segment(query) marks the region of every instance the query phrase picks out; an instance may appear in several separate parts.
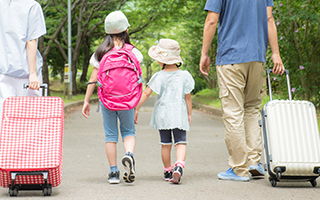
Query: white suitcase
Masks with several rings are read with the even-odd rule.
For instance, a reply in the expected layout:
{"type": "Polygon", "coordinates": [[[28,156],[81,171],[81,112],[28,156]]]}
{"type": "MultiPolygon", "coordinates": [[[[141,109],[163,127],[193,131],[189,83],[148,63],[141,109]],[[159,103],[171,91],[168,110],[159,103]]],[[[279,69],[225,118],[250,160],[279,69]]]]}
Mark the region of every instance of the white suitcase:
{"type": "Polygon", "coordinates": [[[265,168],[269,175],[269,181],[274,188],[279,181],[310,181],[310,182],[314,188],[317,184],[316,180],[320,174],[320,145],[319,132],[315,107],[310,101],[300,101],[292,100],[289,76],[289,71],[286,69],[286,74],[289,97],[289,100],[272,100],[272,95],[270,77],[271,69],[268,69],[267,72],[270,101],[266,104],[264,106],[261,113],[266,159],[266,163],[265,168]]]}

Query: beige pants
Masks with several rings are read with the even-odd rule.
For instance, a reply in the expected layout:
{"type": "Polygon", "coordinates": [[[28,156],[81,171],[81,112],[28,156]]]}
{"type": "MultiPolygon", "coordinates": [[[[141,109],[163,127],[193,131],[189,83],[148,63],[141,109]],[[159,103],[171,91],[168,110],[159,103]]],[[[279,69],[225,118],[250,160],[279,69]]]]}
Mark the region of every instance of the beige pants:
{"type": "Polygon", "coordinates": [[[229,161],[229,165],[238,176],[248,177],[250,175],[248,166],[259,164],[262,152],[262,140],[260,128],[258,122],[260,118],[259,108],[261,104],[261,91],[263,75],[265,70],[265,63],[259,62],[252,62],[248,63],[245,63],[229,65],[221,65],[216,67],[217,71],[220,91],[220,95],[223,113],[223,118],[225,129],[225,141],[230,156],[229,161]]]}

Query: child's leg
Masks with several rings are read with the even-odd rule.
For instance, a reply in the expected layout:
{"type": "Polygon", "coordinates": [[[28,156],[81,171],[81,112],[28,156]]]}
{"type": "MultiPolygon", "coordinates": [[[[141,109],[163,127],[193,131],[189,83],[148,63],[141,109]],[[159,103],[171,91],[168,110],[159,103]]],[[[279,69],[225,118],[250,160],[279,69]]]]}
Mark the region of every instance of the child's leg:
{"type": "Polygon", "coordinates": [[[163,166],[164,172],[164,180],[169,181],[172,177],[173,169],[173,165],[171,163],[171,153],[172,145],[162,145],[161,150],[161,154],[162,160],[164,167],[163,166]]]}
{"type": "Polygon", "coordinates": [[[172,143],[171,130],[159,130],[160,136],[161,151],[162,163],[163,161],[164,168],[164,180],[169,181],[172,177],[173,167],[171,163],[171,155],[172,143]]]}
{"type": "Polygon", "coordinates": [[[124,145],[125,152],[129,152],[134,153],[135,145],[135,137],[130,135],[126,137],[125,137],[123,141],[124,145]]]}
{"type": "Polygon", "coordinates": [[[116,145],[118,141],[118,131],[117,118],[117,114],[115,111],[107,110],[101,102],[101,107],[103,118],[103,122],[105,133],[105,142],[106,153],[109,163],[110,167],[111,166],[117,165],[117,152],[116,145]]]}
{"type": "Polygon", "coordinates": [[[162,145],[161,150],[161,155],[164,166],[164,168],[167,168],[171,166],[171,155],[172,141],[171,130],[159,130],[160,138],[160,144],[162,145]]]}
{"type": "Polygon", "coordinates": [[[187,144],[186,137],[186,131],[178,129],[174,129],[173,132],[174,139],[176,152],[176,157],[177,161],[175,165],[176,167],[177,162],[179,162],[183,163],[180,167],[184,168],[184,163],[186,156],[186,142],[187,144]]]}
{"type": "Polygon", "coordinates": [[[129,110],[119,111],[118,110],[118,115],[120,123],[120,128],[121,134],[123,139],[124,147],[126,153],[122,159],[122,163],[125,169],[125,172],[123,176],[124,181],[129,183],[134,182],[135,178],[135,165],[134,154],[133,154],[135,146],[135,134],[134,113],[134,109],[129,110]]]}
{"type": "Polygon", "coordinates": [[[107,158],[110,166],[110,172],[108,176],[108,182],[111,183],[118,183],[120,182],[119,175],[119,171],[117,167],[117,150],[116,145],[118,141],[118,132],[117,117],[117,113],[114,111],[109,110],[103,106],[102,102],[101,104],[101,108],[103,117],[103,122],[105,133],[105,146],[107,158]]]}
{"type": "Polygon", "coordinates": [[[110,166],[114,166],[117,165],[117,154],[116,143],[114,142],[106,142],[105,146],[106,148],[106,153],[108,161],[110,166]]]}
{"type": "Polygon", "coordinates": [[[169,168],[171,165],[171,152],[172,146],[171,144],[169,145],[170,144],[166,145],[162,144],[161,149],[161,154],[162,160],[164,167],[165,168],[169,168]]]}
{"type": "MultiPolygon", "coordinates": [[[[186,144],[177,144],[175,145],[176,153],[176,157],[177,161],[175,165],[175,166],[180,163],[184,163],[186,156],[186,144]]],[[[182,165],[180,164],[182,168],[184,168],[184,164],[182,165]]]]}
{"type": "Polygon", "coordinates": [[[129,152],[133,153],[134,152],[135,144],[135,133],[134,114],[134,109],[130,109],[132,110],[117,111],[120,123],[120,130],[122,137],[124,145],[124,148],[126,153],[129,152]]]}
{"type": "Polygon", "coordinates": [[[186,131],[178,129],[174,129],[173,132],[174,139],[175,143],[176,155],[177,162],[176,160],[175,165],[173,173],[172,178],[170,181],[174,183],[179,183],[180,181],[180,179],[183,173],[183,168],[185,167],[186,149],[186,142],[187,144],[186,137],[186,131]]]}

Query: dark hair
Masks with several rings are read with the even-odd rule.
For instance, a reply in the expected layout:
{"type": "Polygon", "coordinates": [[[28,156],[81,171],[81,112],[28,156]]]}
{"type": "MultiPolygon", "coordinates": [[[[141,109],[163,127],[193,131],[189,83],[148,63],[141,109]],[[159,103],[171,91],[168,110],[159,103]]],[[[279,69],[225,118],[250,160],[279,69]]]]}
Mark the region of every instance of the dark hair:
{"type": "Polygon", "coordinates": [[[108,52],[113,49],[114,45],[113,39],[119,39],[122,44],[128,43],[126,44],[132,44],[130,43],[129,34],[128,35],[127,31],[125,31],[123,32],[116,34],[107,34],[104,40],[101,44],[97,49],[95,53],[95,58],[100,62],[103,56],[108,52]]]}
{"type": "MultiPolygon", "coordinates": [[[[178,63],[175,65],[179,68],[182,64],[183,63],[178,63]]],[[[162,70],[165,68],[166,64],[163,64],[162,70]]]]}

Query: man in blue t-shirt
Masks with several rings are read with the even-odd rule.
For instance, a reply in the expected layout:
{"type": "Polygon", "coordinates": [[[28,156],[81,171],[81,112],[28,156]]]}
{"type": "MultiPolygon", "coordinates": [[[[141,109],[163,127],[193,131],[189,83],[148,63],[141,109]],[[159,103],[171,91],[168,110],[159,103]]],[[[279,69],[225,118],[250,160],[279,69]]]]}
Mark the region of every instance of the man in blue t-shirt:
{"type": "Polygon", "coordinates": [[[262,142],[260,130],[258,123],[260,117],[259,110],[261,103],[261,95],[262,81],[265,68],[267,46],[269,42],[272,51],[273,71],[276,74],[283,74],[285,70],[280,56],[277,38],[277,31],[272,14],[273,0],[207,0],[206,4],[204,9],[208,12],[204,27],[203,38],[203,44],[200,63],[200,70],[203,74],[208,76],[210,61],[208,54],[210,46],[218,25],[218,47],[216,61],[216,67],[220,91],[219,98],[220,96],[223,112],[223,117],[225,128],[225,140],[230,157],[229,162],[230,167],[226,172],[222,172],[218,174],[219,179],[228,180],[245,181],[249,181],[251,176],[263,176],[265,173],[261,166],[262,142]]]}

